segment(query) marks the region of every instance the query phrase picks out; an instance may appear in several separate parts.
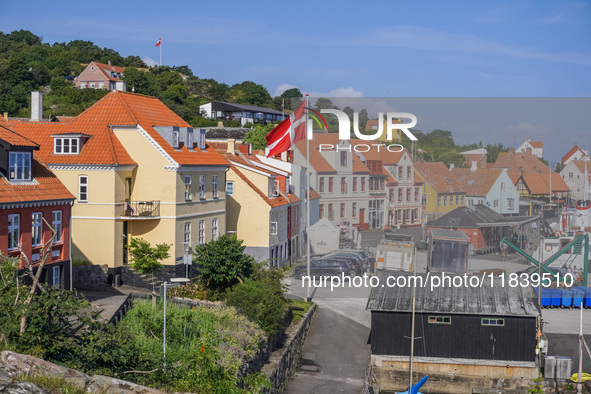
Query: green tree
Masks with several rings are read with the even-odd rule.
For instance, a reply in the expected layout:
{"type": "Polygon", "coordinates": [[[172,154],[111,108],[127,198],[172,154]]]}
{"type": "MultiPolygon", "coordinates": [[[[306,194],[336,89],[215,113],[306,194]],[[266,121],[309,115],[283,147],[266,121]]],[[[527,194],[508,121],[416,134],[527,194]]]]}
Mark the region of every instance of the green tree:
{"type": "Polygon", "coordinates": [[[493,145],[491,144],[486,144],[487,156],[487,162],[490,163],[495,163],[498,157],[499,153],[508,151],[508,147],[504,147],[502,143],[501,143],[493,145]]]}
{"type": "Polygon", "coordinates": [[[160,262],[170,256],[169,253],[170,245],[163,243],[152,247],[149,242],[141,238],[132,238],[128,250],[132,260],[131,267],[140,274],[151,275],[153,283],[154,274],[160,270],[164,265],[160,262]]]}
{"type": "Polygon", "coordinates": [[[129,67],[125,69],[124,77],[122,78],[126,83],[127,92],[133,90],[137,93],[148,95],[153,95],[155,92],[154,81],[154,77],[149,73],[139,70],[134,67],[129,67]]]}
{"type": "Polygon", "coordinates": [[[279,295],[264,283],[247,278],[244,282],[236,285],[227,292],[226,299],[226,304],[239,308],[241,312],[251,320],[259,324],[259,325],[268,336],[275,334],[281,327],[282,318],[285,310],[286,301],[283,295],[279,295]]]}
{"type": "Polygon", "coordinates": [[[251,276],[253,270],[254,258],[248,255],[244,254],[245,247],[242,240],[237,239],[235,235],[231,236],[225,235],[221,235],[218,239],[195,248],[194,263],[197,266],[200,273],[200,281],[212,292],[208,292],[208,298],[214,299],[220,297],[227,289],[251,276]]]}
{"type": "Polygon", "coordinates": [[[269,124],[265,125],[261,124],[256,124],[253,129],[247,132],[244,138],[244,141],[251,144],[253,149],[262,150],[267,147],[266,136],[277,124],[269,124]]]}

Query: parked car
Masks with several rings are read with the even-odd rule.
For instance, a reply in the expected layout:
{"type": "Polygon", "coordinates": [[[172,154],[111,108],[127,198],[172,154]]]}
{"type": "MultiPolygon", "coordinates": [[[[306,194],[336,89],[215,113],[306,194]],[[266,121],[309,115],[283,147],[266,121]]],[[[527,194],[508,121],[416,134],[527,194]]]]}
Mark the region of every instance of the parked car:
{"type": "Polygon", "coordinates": [[[355,256],[349,256],[343,255],[335,256],[331,255],[327,255],[316,259],[324,259],[337,260],[345,262],[351,270],[353,275],[361,275],[364,271],[363,263],[362,265],[355,256]]]}
{"type": "MultiPolygon", "coordinates": [[[[310,261],[310,276],[314,277],[321,276],[334,276],[339,275],[350,276],[354,274],[354,272],[345,261],[333,259],[314,259],[310,261]]],[[[305,264],[297,267],[294,273],[295,277],[301,278],[307,275],[307,267],[305,264]]]]}
{"type": "Polygon", "coordinates": [[[336,250],[325,255],[325,257],[338,257],[353,258],[361,266],[362,270],[366,270],[369,266],[369,259],[364,255],[358,251],[336,250]]]}

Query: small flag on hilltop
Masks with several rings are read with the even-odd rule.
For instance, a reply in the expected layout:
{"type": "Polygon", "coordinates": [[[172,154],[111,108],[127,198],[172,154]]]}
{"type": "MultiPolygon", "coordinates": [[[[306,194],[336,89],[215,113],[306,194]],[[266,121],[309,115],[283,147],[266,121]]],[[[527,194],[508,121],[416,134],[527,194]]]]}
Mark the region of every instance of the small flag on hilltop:
{"type": "Polygon", "coordinates": [[[156,47],[161,45],[161,39],[160,37],[158,41],[155,45],[156,47]]]}
{"type": "Polygon", "coordinates": [[[305,102],[301,102],[303,103],[287,118],[270,132],[267,134],[266,139],[268,145],[266,157],[274,156],[288,150],[292,145],[305,138],[306,132],[305,102]]]}

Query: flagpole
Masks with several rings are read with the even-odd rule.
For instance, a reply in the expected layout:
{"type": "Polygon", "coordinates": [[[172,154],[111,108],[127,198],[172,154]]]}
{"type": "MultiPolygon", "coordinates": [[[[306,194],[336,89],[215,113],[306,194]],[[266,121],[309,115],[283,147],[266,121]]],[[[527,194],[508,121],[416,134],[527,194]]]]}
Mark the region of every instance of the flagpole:
{"type": "MultiPolygon", "coordinates": [[[[307,275],[310,279],[310,236],[309,230],[310,224],[310,205],[311,201],[310,190],[310,173],[311,175],[310,166],[310,155],[309,148],[310,142],[308,139],[308,107],[309,101],[308,94],[306,94],[305,103],[306,110],[305,115],[305,129],[306,149],[307,165],[306,169],[307,191],[307,225],[306,229],[307,239],[307,275]]],[[[310,301],[310,283],[309,281],[306,290],[306,301],[310,301]]]]}
{"type": "Polygon", "coordinates": [[[160,66],[162,66],[162,45],[160,40],[159,51],[160,49],[160,66]]]}

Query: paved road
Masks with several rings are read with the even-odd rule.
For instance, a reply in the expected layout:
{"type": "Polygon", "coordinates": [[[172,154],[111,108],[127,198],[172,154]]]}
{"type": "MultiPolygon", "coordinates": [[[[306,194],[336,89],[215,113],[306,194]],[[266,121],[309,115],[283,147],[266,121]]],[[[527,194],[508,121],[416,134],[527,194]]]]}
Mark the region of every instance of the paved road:
{"type": "Polygon", "coordinates": [[[126,286],[122,286],[116,289],[114,288],[107,288],[104,290],[79,290],[96,310],[100,311],[100,316],[104,321],[108,322],[131,292],[146,294],[150,294],[151,292],[147,290],[126,286]]]}
{"type": "Polygon", "coordinates": [[[320,306],[313,319],[303,352],[302,364],[287,385],[286,393],[293,394],[324,393],[333,392],[359,394],[364,386],[364,373],[369,363],[370,353],[368,342],[369,334],[369,328],[333,311],[327,307],[320,306]]]}

